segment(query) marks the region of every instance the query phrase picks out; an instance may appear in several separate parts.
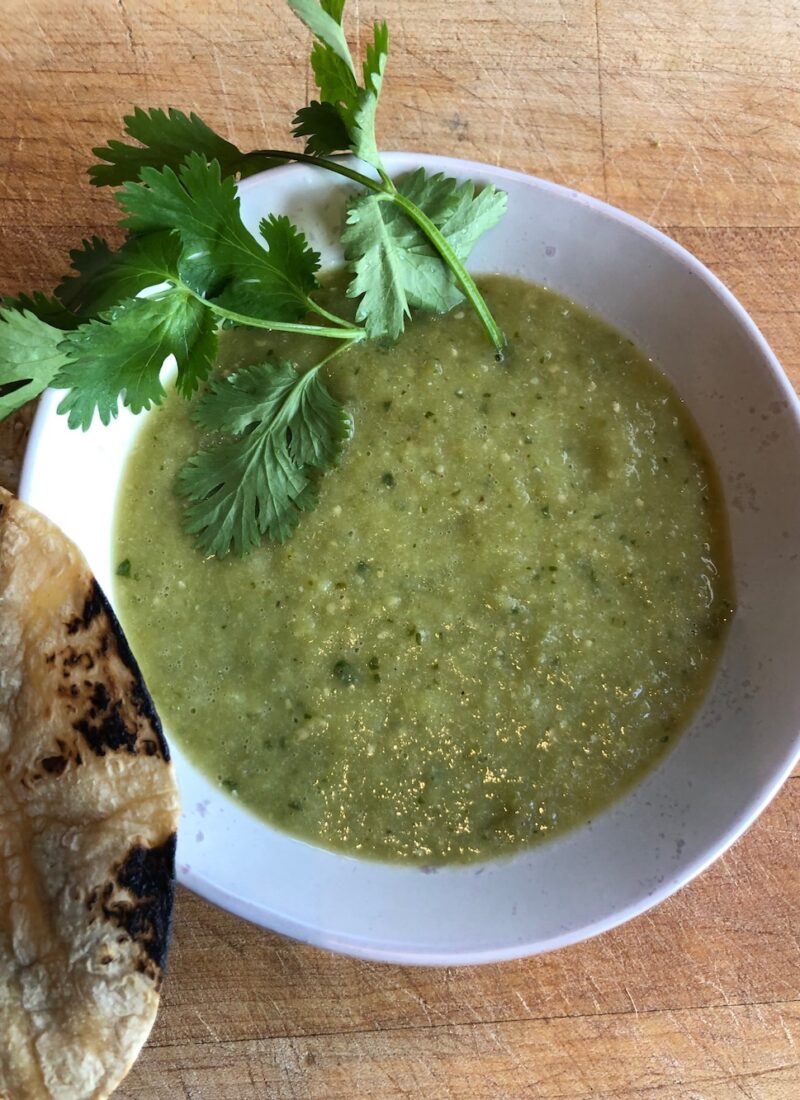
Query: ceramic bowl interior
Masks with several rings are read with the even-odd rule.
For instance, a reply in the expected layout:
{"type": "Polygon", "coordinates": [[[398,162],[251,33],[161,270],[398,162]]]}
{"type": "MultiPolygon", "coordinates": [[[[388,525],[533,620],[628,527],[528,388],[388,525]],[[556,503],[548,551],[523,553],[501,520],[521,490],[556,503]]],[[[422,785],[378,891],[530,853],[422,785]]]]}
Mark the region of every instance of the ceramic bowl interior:
{"type": "MultiPolygon", "coordinates": [[[[765,806],[797,759],[800,721],[800,682],[793,671],[800,665],[800,495],[797,491],[800,445],[798,402],[773,355],[739,303],[695,258],[652,228],[591,198],[542,181],[488,166],[434,157],[393,154],[386,159],[394,175],[418,166],[496,184],[510,192],[505,221],[481,242],[471,260],[471,269],[521,275],[564,293],[621,329],[662,366],[695,416],[718,466],[730,520],[738,608],[716,680],[690,729],[647,779],[590,824],[506,860],[426,871],[347,858],[290,838],[256,819],[205,778],[174,749],[184,805],[178,856],[180,880],[191,889],[248,919],[315,944],[373,959],[448,964],[505,959],[569,944],[618,924],[668,896],[722,852],[765,806]]],[[[56,411],[59,394],[47,394],[36,418],[23,473],[22,496],[58,523],[82,547],[105,590],[112,593],[112,521],[120,472],[139,421],[124,414],[108,429],[96,424],[88,433],[71,432],[56,411]]],[[[251,178],[240,187],[243,218],[252,231],[267,212],[286,213],[304,227],[320,226],[308,236],[329,264],[337,261],[335,233],[350,185],[314,168],[293,165],[251,178]]]]}

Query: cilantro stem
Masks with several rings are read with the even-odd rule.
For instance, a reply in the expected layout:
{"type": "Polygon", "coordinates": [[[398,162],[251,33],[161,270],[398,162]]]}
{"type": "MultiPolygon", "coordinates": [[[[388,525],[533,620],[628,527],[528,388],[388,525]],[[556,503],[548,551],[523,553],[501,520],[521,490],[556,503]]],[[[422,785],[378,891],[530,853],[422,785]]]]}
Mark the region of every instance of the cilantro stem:
{"type": "Polygon", "coordinates": [[[448,266],[483,325],[497,352],[502,354],[507,342],[504,334],[494,319],[474,280],[435,223],[414,203],[397,190],[394,184],[384,171],[380,170],[380,182],[338,161],[305,153],[269,149],[254,151],[246,156],[270,158],[287,162],[293,161],[315,165],[350,179],[370,190],[382,195],[399,206],[422,230],[448,266]]]}
{"type": "Polygon", "coordinates": [[[401,193],[396,191],[391,198],[423,231],[448,265],[467,298],[480,319],[499,355],[505,349],[507,341],[504,334],[494,319],[484,299],[473,280],[444,236],[432,220],[417,206],[401,193]]]}
{"type": "Polygon", "coordinates": [[[343,318],[327,310],[312,299],[307,299],[310,311],[316,312],[319,315],[329,320],[338,327],[349,328],[353,328],[352,324],[343,318]]]}
{"type": "Polygon", "coordinates": [[[340,345],[333,350],[308,371],[307,374],[315,373],[338,356],[348,351],[352,343],[358,342],[354,340],[349,343],[340,345]]]}
{"type": "Polygon", "coordinates": [[[354,326],[343,326],[340,319],[336,327],[266,320],[229,310],[203,297],[184,284],[181,284],[187,292],[205,305],[217,316],[245,326],[312,336],[318,336],[348,341],[348,346],[364,339],[365,333],[362,328],[354,326]]]}
{"type": "Polygon", "coordinates": [[[384,169],[380,168],[378,171],[384,185],[384,189],[391,194],[395,194],[397,190],[394,183],[384,169]]]}
{"type": "Polygon", "coordinates": [[[263,158],[285,162],[295,161],[321,167],[352,180],[373,191],[381,193],[389,190],[382,183],[338,161],[327,158],[294,151],[270,150],[255,150],[244,155],[248,157],[263,158]]]}

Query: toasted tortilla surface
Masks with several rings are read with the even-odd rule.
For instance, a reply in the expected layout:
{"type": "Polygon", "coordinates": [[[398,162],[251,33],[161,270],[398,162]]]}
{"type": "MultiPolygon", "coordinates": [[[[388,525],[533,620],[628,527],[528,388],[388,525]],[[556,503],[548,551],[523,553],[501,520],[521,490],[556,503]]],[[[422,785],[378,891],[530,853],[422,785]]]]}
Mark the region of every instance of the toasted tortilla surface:
{"type": "Polygon", "coordinates": [[[77,547],[44,517],[0,488],[0,1099],[14,1100],[99,1100],[114,1091],[140,1050],[155,1019],[169,936],[174,893],[174,864],[178,795],[168,749],[149,695],[114,614],[77,547]]]}

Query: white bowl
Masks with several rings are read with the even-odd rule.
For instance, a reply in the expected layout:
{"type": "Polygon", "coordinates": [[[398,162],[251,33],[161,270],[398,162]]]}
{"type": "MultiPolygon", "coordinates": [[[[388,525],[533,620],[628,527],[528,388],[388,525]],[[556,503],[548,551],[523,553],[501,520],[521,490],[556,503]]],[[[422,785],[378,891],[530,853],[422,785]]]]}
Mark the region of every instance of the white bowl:
{"type": "MultiPolygon", "coordinates": [[[[184,803],[177,862],[180,882],[228,910],[301,940],[371,959],[424,964],[462,964],[506,959],[564,946],[619,924],[667,897],[719,856],[763,809],[792,768],[800,748],[800,614],[800,492],[800,406],[776,359],[744,310],[714,276],[680,246],[641,222],[586,195],[496,167],[437,157],[393,153],[385,158],[392,175],[422,167],[501,186],[510,193],[507,218],[475,249],[471,269],[521,275],[564,293],[616,325],[662,366],[696,417],[718,467],[729,513],[738,604],[718,676],[691,728],[648,778],[591,823],[508,859],[428,871],[353,859],[294,840],[253,817],[200,774],[173,745],[184,803]]],[[[112,525],[119,474],[139,420],[125,413],[109,428],[96,425],[86,434],[69,430],[56,410],[60,394],[47,393],[35,420],[22,477],[21,495],[57,522],[83,549],[106,591],[112,593],[112,525]]],[[[286,213],[304,227],[327,263],[337,261],[335,228],[352,185],[311,166],[286,166],[249,179],[240,186],[244,222],[254,231],[266,212],[286,213]]]]}

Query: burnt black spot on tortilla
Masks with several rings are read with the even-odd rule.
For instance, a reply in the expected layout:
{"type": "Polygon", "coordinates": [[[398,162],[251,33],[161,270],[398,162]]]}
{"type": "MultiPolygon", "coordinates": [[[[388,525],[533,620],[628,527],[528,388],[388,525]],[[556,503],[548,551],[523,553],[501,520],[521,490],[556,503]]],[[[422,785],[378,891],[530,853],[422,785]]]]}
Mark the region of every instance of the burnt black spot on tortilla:
{"type": "Polygon", "coordinates": [[[63,657],[64,675],[69,675],[68,670],[75,668],[77,665],[81,665],[88,670],[94,668],[94,660],[90,653],[70,648],[65,651],[63,657]]]}
{"type": "Polygon", "coordinates": [[[86,629],[103,609],[103,605],[100,588],[96,580],[92,578],[89,589],[81,614],[75,617],[67,623],[68,634],[74,634],[81,629],[86,629]]]}
{"type": "Polygon", "coordinates": [[[46,663],[51,664],[55,663],[56,653],[54,652],[46,657],[46,663]]]}
{"type": "MultiPolygon", "coordinates": [[[[150,724],[157,740],[161,756],[166,762],[170,761],[169,747],[163,734],[161,723],[150,695],[142,677],[141,672],[114,612],[101,588],[95,583],[96,596],[108,620],[110,630],[106,637],[113,634],[119,656],[132,675],[133,681],[131,692],[131,702],[140,717],[150,724]]],[[[101,652],[106,653],[108,645],[101,652]]]]}
{"type": "Polygon", "coordinates": [[[136,754],[137,730],[129,728],[121,713],[121,703],[117,701],[96,721],[90,720],[98,715],[94,709],[90,716],[73,723],[73,727],[82,734],[92,750],[97,756],[104,756],[107,750],[116,751],[124,749],[133,754],[136,754]]]}
{"type": "Polygon", "coordinates": [[[116,882],[135,900],[111,901],[108,897],[103,907],[104,915],[127,933],[142,949],[159,970],[164,971],[170,934],[175,887],[174,869],[176,844],[176,834],[172,833],[164,844],[154,848],[147,848],[141,845],[133,846],[116,873],[116,882]]]}
{"type": "Polygon", "coordinates": [[[104,608],[105,599],[101,589],[96,580],[93,577],[90,587],[84,606],[82,616],[83,626],[88,627],[104,608]]]}
{"type": "Polygon", "coordinates": [[[68,634],[73,635],[82,629],[87,629],[103,609],[103,600],[102,593],[94,577],[90,585],[88,594],[85,600],[81,615],[75,617],[66,624],[68,634]]]}
{"type": "MultiPolygon", "coordinates": [[[[149,756],[159,755],[168,763],[171,756],[158,716],[137,664],[117,619],[100,586],[93,580],[83,611],[78,623],[85,628],[102,616],[98,639],[81,651],[70,645],[61,654],[64,678],[69,678],[74,667],[80,664],[87,672],[95,667],[94,657],[106,656],[114,645],[121,660],[131,674],[133,682],[124,703],[151,728],[142,732],[152,733],[153,737],[143,742],[143,751],[149,756]]],[[[93,751],[102,757],[108,751],[126,750],[131,753],[137,752],[138,729],[139,723],[125,721],[122,714],[123,701],[113,702],[104,683],[84,679],[83,684],[91,704],[73,727],[82,734],[93,751]]],[[[79,695],[78,685],[70,688],[70,695],[79,695]]]]}
{"type": "Polygon", "coordinates": [[[58,755],[45,758],[41,761],[41,765],[48,774],[59,776],[65,771],[68,761],[63,755],[58,755]]]}
{"type": "Polygon", "coordinates": [[[105,686],[101,681],[95,684],[90,698],[92,705],[100,711],[104,711],[109,707],[110,699],[108,692],[105,686]]]}

